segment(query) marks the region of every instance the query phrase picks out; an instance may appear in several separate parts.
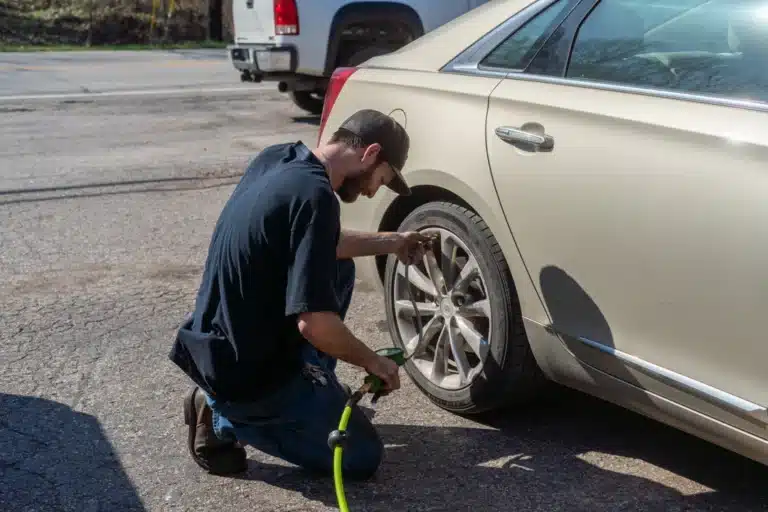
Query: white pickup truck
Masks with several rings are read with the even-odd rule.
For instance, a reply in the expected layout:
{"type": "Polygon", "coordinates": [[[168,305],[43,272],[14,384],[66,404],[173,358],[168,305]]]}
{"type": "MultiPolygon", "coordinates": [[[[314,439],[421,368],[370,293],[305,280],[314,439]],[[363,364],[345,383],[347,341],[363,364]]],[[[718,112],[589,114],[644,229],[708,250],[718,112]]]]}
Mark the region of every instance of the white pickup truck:
{"type": "Polygon", "coordinates": [[[254,82],[271,81],[278,82],[278,90],[289,93],[300,108],[312,114],[321,114],[328,80],[336,67],[357,65],[372,57],[394,51],[424,34],[490,0],[399,0],[395,1],[333,0],[233,0],[234,43],[227,48],[230,61],[241,74],[241,80],[254,82]]]}

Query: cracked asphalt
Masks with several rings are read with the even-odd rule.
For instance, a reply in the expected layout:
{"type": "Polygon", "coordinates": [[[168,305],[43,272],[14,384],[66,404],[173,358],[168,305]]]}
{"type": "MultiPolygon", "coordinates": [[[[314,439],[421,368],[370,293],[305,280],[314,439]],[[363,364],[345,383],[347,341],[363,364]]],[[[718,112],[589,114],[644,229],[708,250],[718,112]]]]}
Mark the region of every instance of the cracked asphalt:
{"type": "MultiPolygon", "coordinates": [[[[193,302],[213,223],[249,158],[268,144],[292,140],[316,141],[317,125],[272,88],[256,88],[240,92],[51,100],[0,101],[0,247],[0,511],[315,511],[336,510],[331,480],[310,478],[294,467],[249,449],[250,469],[244,477],[229,478],[206,475],[187,456],[181,402],[189,383],[166,358],[176,326],[193,302]]],[[[380,401],[374,420],[387,444],[386,460],[373,483],[346,485],[349,506],[358,511],[768,511],[767,468],[637,415],[572,392],[562,392],[531,407],[480,419],[465,419],[444,412],[423,398],[407,378],[401,391],[380,401]]],[[[356,289],[349,322],[353,331],[376,347],[391,344],[383,327],[383,303],[380,295],[362,286],[356,289]]],[[[362,374],[342,363],[339,371],[343,381],[357,383],[362,374]]]]}

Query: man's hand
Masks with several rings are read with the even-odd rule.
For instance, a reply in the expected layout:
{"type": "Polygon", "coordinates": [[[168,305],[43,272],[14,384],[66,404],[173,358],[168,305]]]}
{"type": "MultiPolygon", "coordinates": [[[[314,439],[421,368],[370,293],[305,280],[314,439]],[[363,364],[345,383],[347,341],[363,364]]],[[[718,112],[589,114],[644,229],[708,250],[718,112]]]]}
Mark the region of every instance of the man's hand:
{"type": "Polygon", "coordinates": [[[417,232],[411,231],[407,232],[398,233],[399,237],[395,253],[400,261],[404,264],[415,264],[424,257],[425,251],[425,243],[431,240],[429,237],[417,232]]]}
{"type": "Polygon", "coordinates": [[[381,394],[383,396],[391,392],[400,388],[399,371],[399,366],[393,361],[386,357],[377,355],[365,369],[369,373],[381,378],[384,384],[384,387],[381,394]]]}

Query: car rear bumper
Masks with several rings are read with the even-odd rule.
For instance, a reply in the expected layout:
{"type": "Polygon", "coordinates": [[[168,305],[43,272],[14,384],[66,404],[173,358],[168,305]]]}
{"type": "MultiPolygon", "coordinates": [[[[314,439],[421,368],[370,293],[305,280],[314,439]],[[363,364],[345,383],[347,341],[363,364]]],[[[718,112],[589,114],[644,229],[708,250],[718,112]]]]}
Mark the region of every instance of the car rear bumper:
{"type": "Polygon", "coordinates": [[[248,44],[235,44],[227,46],[228,58],[236,70],[249,72],[253,75],[266,79],[273,77],[277,79],[288,74],[295,73],[298,63],[298,55],[295,47],[286,45],[248,44]]]}

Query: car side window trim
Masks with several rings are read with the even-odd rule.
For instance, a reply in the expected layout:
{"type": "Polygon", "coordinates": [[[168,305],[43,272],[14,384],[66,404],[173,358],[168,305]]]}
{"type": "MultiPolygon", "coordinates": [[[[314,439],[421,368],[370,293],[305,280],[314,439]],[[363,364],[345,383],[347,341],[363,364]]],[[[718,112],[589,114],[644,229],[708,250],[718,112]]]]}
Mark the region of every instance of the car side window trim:
{"type": "Polygon", "coordinates": [[[524,72],[533,75],[565,77],[576,35],[580,26],[600,0],[584,0],[573,6],[573,7],[546,42],[531,60],[524,72]]]}
{"type": "Polygon", "coordinates": [[[510,80],[517,80],[537,82],[611,92],[616,92],[698,103],[703,104],[764,112],[768,112],[768,104],[749,100],[744,100],[683,92],[628,85],[624,85],[607,82],[599,82],[595,80],[584,80],[543,75],[538,75],[530,73],[510,72],[502,78],[510,80]]]}
{"type": "Polygon", "coordinates": [[[478,69],[483,70],[497,70],[502,72],[521,71],[525,71],[528,66],[547,44],[554,34],[558,33],[562,24],[583,1],[594,1],[592,0],[555,0],[539,11],[522,25],[511,33],[478,62],[478,69]],[[546,17],[548,9],[555,9],[557,3],[562,3],[565,5],[561,9],[536,38],[535,42],[527,49],[521,60],[526,63],[524,67],[506,66],[495,66],[492,64],[486,64],[485,61],[495,52],[499,50],[508,41],[514,38],[528,27],[530,23],[535,23],[537,18],[546,17]]]}
{"type": "Polygon", "coordinates": [[[457,56],[440,70],[441,72],[549,83],[557,85],[572,86],[596,90],[625,93],[718,106],[763,112],[768,112],[768,104],[756,101],[639,86],[573,78],[567,78],[565,74],[569,66],[574,43],[580,26],[601,0],[585,0],[573,7],[559,27],[568,28],[568,37],[555,38],[551,36],[534,57],[526,70],[518,70],[479,68],[479,63],[502,42],[535,16],[542,12],[557,0],[539,0],[508,19],[457,56]],[[545,55],[544,50],[551,51],[556,44],[567,49],[567,58],[558,72],[537,73],[534,63],[545,55]]]}
{"type": "Polygon", "coordinates": [[[509,69],[485,67],[479,68],[480,62],[484,59],[499,45],[528,22],[558,0],[538,0],[506,20],[470,46],[441,68],[441,72],[477,75],[481,76],[503,77],[510,73],[509,69]]]}

